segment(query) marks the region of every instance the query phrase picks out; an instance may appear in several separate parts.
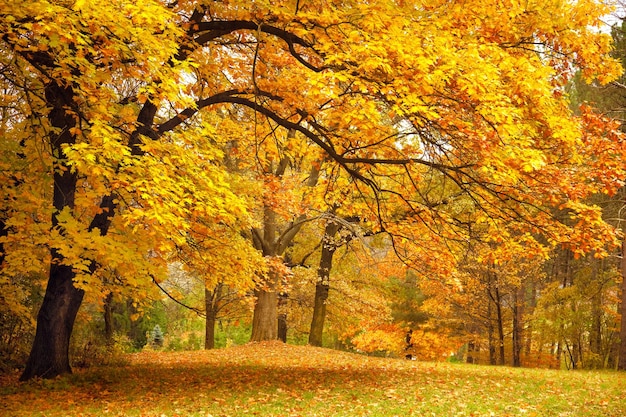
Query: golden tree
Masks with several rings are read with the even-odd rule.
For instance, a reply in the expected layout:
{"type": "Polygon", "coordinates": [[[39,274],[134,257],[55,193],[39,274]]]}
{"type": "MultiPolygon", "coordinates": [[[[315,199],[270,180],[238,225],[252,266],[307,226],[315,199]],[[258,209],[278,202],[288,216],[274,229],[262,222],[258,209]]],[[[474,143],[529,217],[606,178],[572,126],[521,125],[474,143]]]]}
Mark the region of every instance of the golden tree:
{"type": "MultiPolygon", "coordinates": [[[[342,174],[353,179],[345,184],[362,197],[359,216],[409,243],[466,238],[450,207],[467,201],[478,221],[502,220],[519,230],[545,234],[549,243],[568,243],[577,251],[598,249],[615,234],[581,198],[599,189],[612,192],[623,175],[623,142],[589,111],[579,118],[572,115],[562,88],[576,67],[590,80],[609,81],[619,74],[619,64],[608,56],[611,38],[594,30],[607,8],[593,0],[528,2],[475,0],[357,1],[304,2],[295,0],[210,2],[198,0],[129,2],[125,0],[30,1],[4,0],[0,4],[2,85],[19,99],[12,122],[3,122],[2,148],[12,156],[3,176],[12,181],[11,194],[17,197],[36,186],[32,199],[11,205],[3,199],[2,222],[8,230],[3,237],[4,277],[20,261],[10,253],[20,249],[18,233],[28,233],[50,251],[37,261],[50,264],[46,295],[38,318],[36,339],[23,378],[69,373],[68,346],[74,320],[85,291],[99,291],[103,266],[120,270],[130,285],[144,286],[159,280],[170,253],[193,242],[193,232],[209,223],[227,226],[234,233],[251,227],[248,202],[232,192],[219,144],[222,133],[201,114],[225,112],[237,117],[247,108],[255,116],[242,121],[241,134],[270,128],[303,143],[315,144],[342,174]],[[451,194],[423,193],[422,189],[436,171],[451,194]],[[556,206],[570,210],[574,225],[562,224],[545,207],[556,206]]],[[[257,309],[273,313],[273,287],[258,291],[257,309]]],[[[274,337],[272,329],[255,329],[260,334],[274,337]]],[[[259,326],[275,326],[272,319],[259,321],[259,326]]],[[[422,261],[407,252],[407,260],[422,261]]]]}

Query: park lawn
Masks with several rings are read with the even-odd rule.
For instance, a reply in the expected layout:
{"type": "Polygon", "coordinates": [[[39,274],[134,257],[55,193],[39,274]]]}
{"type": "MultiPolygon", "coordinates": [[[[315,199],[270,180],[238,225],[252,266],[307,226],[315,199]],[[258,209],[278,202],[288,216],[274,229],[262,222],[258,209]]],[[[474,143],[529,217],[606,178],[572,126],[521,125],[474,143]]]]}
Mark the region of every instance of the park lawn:
{"type": "Polygon", "coordinates": [[[18,373],[0,378],[0,416],[239,416],[542,416],[626,416],[626,374],[614,372],[562,371],[410,361],[400,359],[376,358],[319,348],[286,345],[277,342],[253,344],[210,351],[170,352],[144,352],[128,356],[125,365],[86,369],[62,378],[18,383],[18,373]]]}

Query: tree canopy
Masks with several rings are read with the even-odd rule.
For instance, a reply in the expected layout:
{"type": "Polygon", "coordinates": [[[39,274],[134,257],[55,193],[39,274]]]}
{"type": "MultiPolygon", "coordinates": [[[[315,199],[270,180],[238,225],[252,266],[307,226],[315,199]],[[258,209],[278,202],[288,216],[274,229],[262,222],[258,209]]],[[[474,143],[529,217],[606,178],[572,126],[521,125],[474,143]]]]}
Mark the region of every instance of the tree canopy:
{"type": "Polygon", "coordinates": [[[616,126],[586,107],[572,111],[565,86],[577,70],[590,82],[608,83],[621,73],[619,62],[611,57],[611,37],[597,29],[607,6],[593,0],[505,1],[467,0],[377,1],[142,1],[0,1],[1,173],[2,200],[0,204],[2,268],[0,278],[3,308],[19,310],[25,276],[47,285],[31,356],[23,377],[50,376],[70,371],[66,352],[73,322],[85,292],[105,295],[113,284],[140,292],[165,278],[168,263],[184,254],[190,268],[207,278],[207,286],[225,281],[244,289],[253,287],[255,276],[271,273],[271,260],[262,261],[245,236],[262,225],[268,207],[288,223],[332,208],[338,216],[356,216],[369,230],[388,233],[397,256],[424,275],[444,280],[451,276],[459,248],[476,237],[495,245],[515,240],[527,254],[544,255],[546,246],[564,245],[579,255],[593,250],[600,255],[618,241],[614,228],[602,220],[600,210],[584,199],[595,192],[613,193],[623,184],[625,143],[616,126]],[[315,189],[299,202],[294,191],[309,179],[316,173],[315,189]],[[274,178],[280,168],[285,184],[274,178]]]}

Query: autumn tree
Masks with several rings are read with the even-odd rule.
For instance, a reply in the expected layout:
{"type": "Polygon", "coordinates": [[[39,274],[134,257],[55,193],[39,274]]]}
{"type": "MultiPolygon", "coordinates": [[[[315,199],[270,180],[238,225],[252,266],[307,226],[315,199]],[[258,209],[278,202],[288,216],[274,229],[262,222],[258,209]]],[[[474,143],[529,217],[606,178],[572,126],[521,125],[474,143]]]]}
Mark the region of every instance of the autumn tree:
{"type": "MultiPolygon", "coordinates": [[[[224,225],[241,223],[244,205],[233,195],[213,162],[219,154],[210,143],[210,132],[205,125],[178,140],[166,134],[183,121],[165,116],[172,124],[159,132],[155,128],[155,117],[159,106],[181,100],[177,86],[166,87],[162,80],[174,81],[183,73],[191,72],[171,61],[177,53],[183,54],[171,40],[184,34],[168,17],[175,15],[161,4],[151,3],[142,8],[123,3],[77,3],[73,8],[41,2],[24,5],[9,1],[3,8],[3,48],[6,52],[4,65],[16,64],[16,77],[4,80],[23,88],[28,108],[21,123],[4,132],[3,143],[15,137],[24,142],[25,163],[32,158],[49,173],[48,187],[31,194],[40,218],[47,212],[52,218],[50,235],[41,238],[42,230],[35,237],[46,242],[52,259],[46,294],[38,319],[34,345],[23,379],[38,376],[50,377],[69,371],[68,348],[73,323],[85,290],[99,290],[100,267],[117,269],[130,286],[143,285],[163,278],[166,258],[176,247],[187,243],[185,230],[195,229],[196,219],[211,219],[224,225]],[[144,43],[140,45],[126,42],[127,36],[137,36],[144,43]],[[50,209],[45,202],[46,196],[52,196],[50,209]],[[147,143],[149,137],[163,141],[147,143]],[[126,31],[134,26],[134,35],[126,31]],[[128,81],[141,78],[137,84],[128,81]]],[[[5,222],[16,230],[8,235],[3,247],[18,246],[21,233],[33,234],[33,226],[17,221],[28,212],[19,212],[5,222]]],[[[7,274],[19,274],[21,266],[15,262],[2,270],[7,274]]],[[[31,186],[32,177],[19,186],[31,186]]]]}
{"type": "MultiPolygon", "coordinates": [[[[621,124],[621,130],[624,130],[624,91],[626,87],[623,74],[620,78],[606,85],[595,83],[588,84],[583,81],[580,76],[575,78],[571,86],[574,102],[586,102],[590,103],[601,112],[615,121],[621,124]]],[[[616,20],[611,29],[611,33],[615,46],[611,56],[619,60],[623,68],[626,55],[626,38],[624,34],[625,27],[623,14],[624,8],[624,2],[619,0],[617,9],[611,18],[616,20]]],[[[610,198],[600,196],[595,197],[602,207],[607,220],[623,231],[624,187],[618,193],[610,198]]],[[[625,246],[623,240],[621,247],[616,250],[613,258],[617,262],[601,262],[600,267],[594,266],[593,273],[597,276],[605,276],[625,270],[623,264],[625,246]]],[[[626,370],[626,322],[621,319],[621,329],[618,336],[619,340],[618,369],[626,370]]],[[[606,307],[595,307],[597,314],[595,320],[596,324],[594,333],[597,340],[592,351],[597,354],[602,354],[599,341],[599,332],[602,313],[602,309],[606,310],[606,307]]],[[[625,284],[626,280],[622,279],[621,299],[617,304],[618,314],[623,318],[626,314],[626,288],[625,284]]],[[[599,261],[592,261],[595,265],[599,261]]]]}
{"type": "MultiPolygon", "coordinates": [[[[119,271],[129,285],[142,287],[161,280],[170,255],[190,243],[194,231],[215,223],[236,232],[253,229],[248,202],[232,192],[218,143],[228,132],[217,130],[206,114],[250,112],[240,132],[275,130],[276,136],[317,146],[336,170],[353,179],[348,185],[364,197],[360,217],[393,236],[393,244],[408,265],[418,268],[427,260],[416,243],[435,241],[439,259],[453,256],[442,241],[465,239],[464,230],[449,210],[456,200],[469,201],[479,220],[500,219],[521,235],[528,231],[545,236],[548,242],[565,244],[577,253],[594,250],[615,239],[614,231],[583,198],[598,189],[613,193],[622,174],[623,143],[602,120],[587,111],[580,117],[573,116],[562,88],[576,66],[586,79],[607,82],[619,74],[619,64],[609,57],[610,37],[592,30],[607,9],[594,1],[569,2],[553,0],[539,4],[474,0],[463,2],[338,1],[322,5],[297,1],[208,3],[188,0],[171,3],[154,0],[134,4],[122,0],[61,2],[4,0],[1,5],[2,61],[3,80],[23,97],[16,122],[4,127],[1,141],[14,151],[8,175],[15,174],[20,163],[34,166],[17,188],[43,184],[31,200],[40,222],[23,224],[23,210],[2,211],[9,232],[2,239],[8,274],[25,258],[7,261],[23,235],[32,235],[49,250],[37,262],[49,265],[46,295],[38,317],[36,337],[23,379],[69,372],[68,343],[85,291],[103,291],[100,271],[105,266],[119,271]],[[420,194],[420,188],[437,171],[452,194],[420,194]],[[553,217],[547,206],[566,208],[574,221],[566,225],[553,217]]],[[[272,210],[266,210],[260,243],[281,243],[272,210]]],[[[263,326],[265,311],[257,311],[257,341],[276,337],[263,326]]],[[[273,315],[275,272],[270,272],[268,310],[273,315]]],[[[267,174],[281,175],[282,157],[276,155],[267,174]]],[[[266,255],[276,257],[280,246],[272,246],[266,255]]]]}

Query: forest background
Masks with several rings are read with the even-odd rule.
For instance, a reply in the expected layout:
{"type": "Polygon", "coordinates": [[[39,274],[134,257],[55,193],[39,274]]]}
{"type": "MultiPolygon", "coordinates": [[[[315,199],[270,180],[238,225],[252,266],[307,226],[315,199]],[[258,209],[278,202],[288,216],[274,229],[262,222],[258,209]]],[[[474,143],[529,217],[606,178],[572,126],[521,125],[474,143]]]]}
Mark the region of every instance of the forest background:
{"type": "Polygon", "coordinates": [[[626,369],[626,326],[621,319],[624,307],[623,222],[626,143],[622,133],[624,32],[620,21],[608,35],[602,19],[612,11],[596,1],[372,1],[308,2],[110,1],[1,1],[0,110],[0,353],[5,370],[20,367],[23,379],[54,376],[111,359],[116,352],[149,349],[196,349],[275,339],[377,354],[519,366],[626,369]]]}

